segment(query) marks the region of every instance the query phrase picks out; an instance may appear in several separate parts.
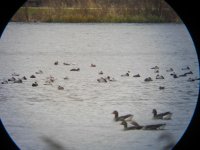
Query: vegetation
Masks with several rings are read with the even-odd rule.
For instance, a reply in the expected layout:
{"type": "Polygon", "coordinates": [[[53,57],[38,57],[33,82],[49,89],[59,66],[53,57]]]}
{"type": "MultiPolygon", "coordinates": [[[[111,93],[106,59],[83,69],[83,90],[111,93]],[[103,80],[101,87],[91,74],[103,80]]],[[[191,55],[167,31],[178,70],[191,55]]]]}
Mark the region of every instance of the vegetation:
{"type": "Polygon", "coordinates": [[[179,18],[173,10],[162,0],[29,0],[24,6],[19,9],[12,19],[12,21],[35,22],[180,22],[179,18]]]}

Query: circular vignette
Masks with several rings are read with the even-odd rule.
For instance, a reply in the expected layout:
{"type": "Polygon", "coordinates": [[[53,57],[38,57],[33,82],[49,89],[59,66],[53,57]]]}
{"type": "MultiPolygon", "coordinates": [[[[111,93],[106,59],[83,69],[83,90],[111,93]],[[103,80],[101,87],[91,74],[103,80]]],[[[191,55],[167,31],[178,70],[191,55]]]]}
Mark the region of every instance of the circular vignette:
{"type": "MultiPolygon", "coordinates": [[[[200,24],[198,21],[198,16],[199,18],[198,11],[197,6],[198,6],[196,1],[188,2],[183,1],[179,0],[176,1],[172,0],[165,0],[174,10],[178,15],[181,19],[187,28],[193,40],[196,51],[198,56],[198,60],[199,60],[200,38],[200,29],[198,28],[200,24]]],[[[186,149],[186,147],[194,147],[198,148],[200,147],[199,143],[200,135],[199,127],[200,125],[198,121],[199,116],[200,118],[199,109],[199,96],[198,99],[196,107],[190,123],[187,129],[180,140],[175,146],[174,149],[186,149]]],[[[19,0],[15,1],[11,0],[7,0],[5,4],[5,2],[1,5],[0,14],[0,38],[7,24],[16,12],[27,0],[19,0]]],[[[10,150],[19,149],[17,146],[9,136],[0,119],[0,146],[7,150],[8,149],[10,150]]]]}

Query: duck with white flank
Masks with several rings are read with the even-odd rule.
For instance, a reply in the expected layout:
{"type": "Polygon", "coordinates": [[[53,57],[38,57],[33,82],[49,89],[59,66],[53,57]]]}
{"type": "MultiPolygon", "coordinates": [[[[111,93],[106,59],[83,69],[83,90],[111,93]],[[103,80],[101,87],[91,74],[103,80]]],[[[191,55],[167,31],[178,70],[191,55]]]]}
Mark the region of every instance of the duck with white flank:
{"type": "Polygon", "coordinates": [[[117,112],[116,110],[111,113],[115,115],[114,120],[117,121],[124,121],[122,120],[131,121],[133,117],[133,115],[132,114],[128,114],[123,116],[119,116],[118,110],[117,112]]]}
{"type": "Polygon", "coordinates": [[[156,77],[156,79],[164,79],[164,76],[157,74],[156,77]]]}
{"type": "Polygon", "coordinates": [[[128,77],[130,73],[130,71],[127,72],[127,73],[120,75],[123,77],[128,77]]]}
{"type": "Polygon", "coordinates": [[[128,125],[126,121],[124,119],[121,124],[122,125],[124,125],[124,130],[160,130],[165,129],[163,128],[167,125],[164,123],[157,124],[147,125],[139,125],[136,121],[132,121],[131,123],[133,126],[128,127],[128,125]]]}
{"type": "Polygon", "coordinates": [[[31,85],[34,87],[38,86],[38,84],[39,83],[35,82],[31,85]]]}
{"type": "Polygon", "coordinates": [[[153,119],[157,119],[170,120],[172,116],[172,113],[170,112],[166,112],[158,114],[156,109],[153,109],[152,111],[153,115],[153,119]]]}

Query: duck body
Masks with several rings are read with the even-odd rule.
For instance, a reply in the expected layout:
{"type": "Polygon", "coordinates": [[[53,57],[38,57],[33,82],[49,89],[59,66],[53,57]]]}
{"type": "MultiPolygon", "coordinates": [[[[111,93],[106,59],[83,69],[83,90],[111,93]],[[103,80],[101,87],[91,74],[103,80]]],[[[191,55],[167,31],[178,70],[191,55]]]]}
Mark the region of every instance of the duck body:
{"type": "Polygon", "coordinates": [[[172,116],[172,113],[170,112],[166,112],[158,114],[157,115],[157,110],[155,109],[152,110],[153,115],[153,119],[157,119],[170,120],[172,116]]]}
{"type": "Polygon", "coordinates": [[[174,71],[173,68],[169,68],[171,69],[166,70],[166,72],[173,72],[174,71]]]}
{"type": "Polygon", "coordinates": [[[32,85],[33,87],[37,87],[38,85],[37,81],[36,83],[35,81],[32,85]]]}
{"type": "Polygon", "coordinates": [[[140,74],[137,74],[132,77],[140,77],[140,74]]]}
{"type": "Polygon", "coordinates": [[[96,80],[100,83],[107,83],[107,82],[106,78],[105,78],[102,77],[96,80]]]}
{"type": "Polygon", "coordinates": [[[164,123],[157,124],[147,125],[139,125],[136,121],[132,121],[132,124],[133,126],[128,127],[127,123],[124,119],[124,121],[122,121],[121,125],[124,125],[124,130],[160,130],[165,129],[163,128],[167,125],[164,123]]]}
{"type": "Polygon", "coordinates": [[[114,111],[111,113],[115,115],[114,120],[117,121],[122,121],[127,120],[128,121],[132,120],[133,116],[132,114],[129,114],[121,116],[118,115],[118,111],[114,110],[116,111],[114,111]]]}
{"type": "Polygon", "coordinates": [[[74,68],[69,71],[80,71],[80,68],[74,68]]]}
{"type": "Polygon", "coordinates": [[[156,75],[156,79],[164,79],[164,76],[160,75],[156,75]]]}
{"type": "Polygon", "coordinates": [[[151,77],[147,77],[149,78],[145,78],[144,81],[146,82],[153,81],[151,77]]]}

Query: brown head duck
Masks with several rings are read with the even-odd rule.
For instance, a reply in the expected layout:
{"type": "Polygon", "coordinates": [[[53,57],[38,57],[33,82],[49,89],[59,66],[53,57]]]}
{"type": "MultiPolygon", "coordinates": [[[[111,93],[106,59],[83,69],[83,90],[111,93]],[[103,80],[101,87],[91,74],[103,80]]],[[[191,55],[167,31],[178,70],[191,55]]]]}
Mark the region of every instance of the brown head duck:
{"type": "Polygon", "coordinates": [[[132,120],[133,116],[132,114],[122,115],[124,116],[119,116],[118,110],[117,112],[116,110],[111,113],[115,115],[114,118],[115,121],[119,121],[128,120],[132,120]]]}

